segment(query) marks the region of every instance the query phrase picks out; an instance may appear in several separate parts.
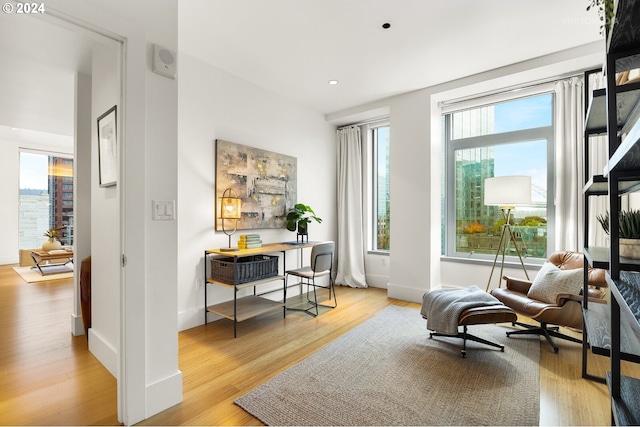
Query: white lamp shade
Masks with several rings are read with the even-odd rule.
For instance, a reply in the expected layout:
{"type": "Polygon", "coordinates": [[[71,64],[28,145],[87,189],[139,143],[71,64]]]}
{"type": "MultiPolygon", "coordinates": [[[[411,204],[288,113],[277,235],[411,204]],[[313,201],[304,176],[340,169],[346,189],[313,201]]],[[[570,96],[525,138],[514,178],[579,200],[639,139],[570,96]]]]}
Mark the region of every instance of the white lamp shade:
{"type": "Polygon", "coordinates": [[[507,206],[522,206],[531,205],[531,176],[499,176],[485,179],[484,194],[484,205],[507,206]]]}

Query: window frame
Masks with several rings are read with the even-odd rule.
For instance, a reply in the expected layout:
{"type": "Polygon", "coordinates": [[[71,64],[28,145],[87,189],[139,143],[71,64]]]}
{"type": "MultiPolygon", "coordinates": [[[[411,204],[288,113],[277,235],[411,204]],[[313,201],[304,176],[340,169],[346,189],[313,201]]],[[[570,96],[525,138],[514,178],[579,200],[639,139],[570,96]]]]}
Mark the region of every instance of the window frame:
{"type": "MultiPolygon", "coordinates": [[[[368,144],[371,155],[368,160],[368,164],[371,169],[370,177],[371,182],[369,194],[370,202],[369,216],[371,223],[369,230],[369,253],[390,254],[390,249],[378,248],[378,196],[378,138],[377,131],[381,128],[387,128],[389,131],[389,146],[391,143],[391,129],[389,121],[382,121],[374,124],[370,124],[367,129],[369,144],[368,144]]],[[[388,180],[391,177],[387,174],[388,180]]],[[[390,230],[390,220],[388,225],[390,230]]]]}
{"type": "MultiPolygon", "coordinates": [[[[443,240],[442,257],[447,258],[480,261],[491,261],[495,258],[496,254],[483,254],[456,251],[456,220],[455,216],[456,208],[455,150],[468,149],[539,140],[547,140],[547,241],[546,248],[547,256],[553,252],[555,244],[555,206],[554,202],[555,174],[555,119],[556,101],[555,92],[548,90],[543,90],[539,92],[505,99],[501,102],[514,101],[518,99],[550,93],[552,97],[552,109],[551,126],[546,126],[477,136],[457,139],[451,139],[452,133],[452,117],[454,113],[461,111],[495,104],[497,102],[479,102],[475,105],[441,112],[443,130],[442,135],[444,148],[443,153],[443,173],[444,183],[442,187],[444,191],[443,204],[443,240]]],[[[544,262],[543,258],[525,257],[526,263],[540,265],[544,262]]],[[[505,263],[520,263],[516,256],[505,255],[505,263]]]]}
{"type": "MultiPolygon", "coordinates": [[[[20,147],[18,151],[19,174],[22,173],[21,169],[23,166],[22,154],[43,156],[47,158],[47,164],[50,168],[50,163],[52,158],[60,159],[64,165],[71,165],[73,173],[75,174],[75,159],[72,153],[57,152],[50,150],[40,150],[20,147]]],[[[62,209],[62,213],[66,215],[69,211],[73,214],[76,207],[76,198],[74,180],[73,176],[69,177],[58,176],[61,182],[68,182],[65,184],[61,184],[61,189],[66,186],[72,186],[63,191],[72,193],[71,204],[61,202],[59,207],[62,209]]],[[[52,227],[51,222],[57,211],[57,206],[53,203],[56,195],[50,192],[50,187],[47,187],[47,192],[49,200],[49,212],[47,229],[52,227]]],[[[19,219],[18,224],[18,244],[21,249],[29,248],[34,245],[23,246],[22,234],[22,225],[19,219]]],[[[17,191],[19,211],[19,216],[21,216],[21,180],[19,176],[18,183],[18,191],[17,191]]],[[[74,226],[72,222],[71,227],[71,238],[72,243],[75,239],[75,235],[74,226]]],[[[64,229],[61,233],[62,238],[67,239],[70,237],[66,235],[68,229],[64,229]]],[[[53,175],[47,174],[47,182],[51,181],[53,175]]]]}

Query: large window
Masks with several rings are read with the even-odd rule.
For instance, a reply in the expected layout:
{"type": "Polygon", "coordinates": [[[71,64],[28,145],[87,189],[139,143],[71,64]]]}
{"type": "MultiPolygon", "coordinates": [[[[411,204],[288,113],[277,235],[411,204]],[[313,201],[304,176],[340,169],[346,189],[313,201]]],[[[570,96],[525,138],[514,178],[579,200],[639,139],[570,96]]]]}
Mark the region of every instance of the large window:
{"type": "MultiPolygon", "coordinates": [[[[443,137],[445,145],[443,200],[445,211],[443,218],[443,253],[449,256],[461,256],[467,258],[490,258],[495,255],[499,244],[504,218],[498,206],[484,206],[484,179],[496,176],[526,175],[532,177],[532,206],[519,207],[514,210],[510,221],[520,253],[526,257],[545,259],[547,255],[549,229],[552,225],[553,199],[551,194],[553,174],[549,165],[553,155],[553,94],[545,93],[532,96],[448,113],[443,116],[443,137]]],[[[515,248],[510,243],[508,255],[515,255],[515,248]]]]}
{"type": "Polygon", "coordinates": [[[56,228],[63,244],[69,245],[73,244],[73,160],[56,155],[24,151],[20,153],[20,185],[19,195],[20,199],[19,218],[19,248],[39,248],[44,241],[43,233],[49,229],[56,228]]]}
{"type": "Polygon", "coordinates": [[[377,251],[389,251],[390,247],[390,197],[389,166],[390,130],[389,125],[371,128],[371,136],[373,152],[372,160],[373,166],[373,193],[372,197],[373,203],[373,245],[372,250],[377,251]]]}

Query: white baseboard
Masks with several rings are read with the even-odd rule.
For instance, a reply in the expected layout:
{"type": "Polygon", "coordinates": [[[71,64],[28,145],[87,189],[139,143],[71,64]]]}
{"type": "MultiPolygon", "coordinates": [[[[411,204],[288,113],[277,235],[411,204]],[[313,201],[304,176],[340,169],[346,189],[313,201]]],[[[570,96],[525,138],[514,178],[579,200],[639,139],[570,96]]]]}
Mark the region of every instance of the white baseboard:
{"type": "Polygon", "coordinates": [[[17,256],[8,256],[4,257],[0,257],[0,265],[7,265],[14,264],[18,264],[19,260],[17,256]]]}
{"type": "Polygon", "coordinates": [[[427,290],[420,288],[415,288],[393,284],[389,282],[388,289],[388,297],[411,302],[422,303],[423,296],[427,290]]]}
{"type": "Polygon", "coordinates": [[[366,281],[368,286],[377,288],[388,289],[389,282],[389,278],[388,276],[368,274],[366,276],[366,281]]]}
{"type": "MultiPolygon", "coordinates": [[[[196,327],[203,325],[205,323],[204,318],[205,312],[204,308],[194,308],[178,313],[178,332],[180,332],[196,327]]],[[[208,322],[216,321],[222,318],[222,317],[212,313],[208,313],[208,322]]]]}
{"type": "Polygon", "coordinates": [[[145,417],[148,418],[183,401],[182,392],[182,372],[178,370],[176,373],[146,386],[146,400],[148,404],[146,411],[145,417]]]}
{"type": "Polygon", "coordinates": [[[77,336],[84,335],[84,324],[81,316],[76,315],[72,313],[71,316],[71,327],[72,335],[77,336]]]}
{"type": "MultiPolygon", "coordinates": [[[[422,303],[424,294],[432,289],[427,290],[420,288],[413,288],[404,286],[389,284],[388,287],[388,297],[405,301],[420,303],[422,303]]],[[[459,289],[461,287],[445,285],[441,287],[443,288],[459,289]]]]}
{"type": "Polygon", "coordinates": [[[204,307],[202,308],[194,308],[184,311],[178,313],[178,330],[179,332],[199,326],[204,324],[204,307]]]}
{"type": "Polygon", "coordinates": [[[118,378],[118,369],[117,352],[115,348],[102,338],[99,334],[95,332],[93,328],[89,328],[89,349],[91,352],[115,378],[118,378]]]}

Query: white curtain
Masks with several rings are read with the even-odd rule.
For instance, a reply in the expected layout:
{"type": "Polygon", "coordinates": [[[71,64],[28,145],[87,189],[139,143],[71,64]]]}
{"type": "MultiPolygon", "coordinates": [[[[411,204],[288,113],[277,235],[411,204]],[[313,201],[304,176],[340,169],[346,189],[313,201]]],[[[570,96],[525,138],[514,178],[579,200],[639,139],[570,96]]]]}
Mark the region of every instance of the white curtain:
{"type": "Polygon", "coordinates": [[[365,272],[364,256],[366,250],[364,228],[364,205],[363,183],[362,144],[361,131],[358,126],[349,126],[337,130],[337,183],[338,235],[336,244],[337,272],[335,283],[352,287],[367,287],[365,272]]]}
{"type": "Polygon", "coordinates": [[[557,82],[555,86],[556,99],[555,174],[555,249],[577,251],[583,248],[583,209],[584,161],[583,139],[584,117],[584,104],[583,79],[579,77],[569,79],[557,82]]]}
{"type": "MultiPolygon", "coordinates": [[[[607,137],[591,137],[585,147],[584,138],[584,116],[585,112],[584,83],[582,76],[557,82],[555,87],[556,97],[556,114],[555,177],[556,187],[555,197],[556,215],[555,250],[581,251],[584,246],[607,246],[608,238],[595,217],[606,212],[609,199],[605,196],[592,196],[588,198],[589,206],[589,218],[584,219],[584,201],[583,190],[585,182],[594,175],[602,175],[607,159],[607,137]],[[589,175],[585,180],[584,160],[585,148],[589,150],[589,175]],[[583,231],[585,226],[589,229],[589,241],[585,243],[583,231]]],[[[603,88],[604,82],[601,75],[591,75],[589,89],[603,88]]]]}

